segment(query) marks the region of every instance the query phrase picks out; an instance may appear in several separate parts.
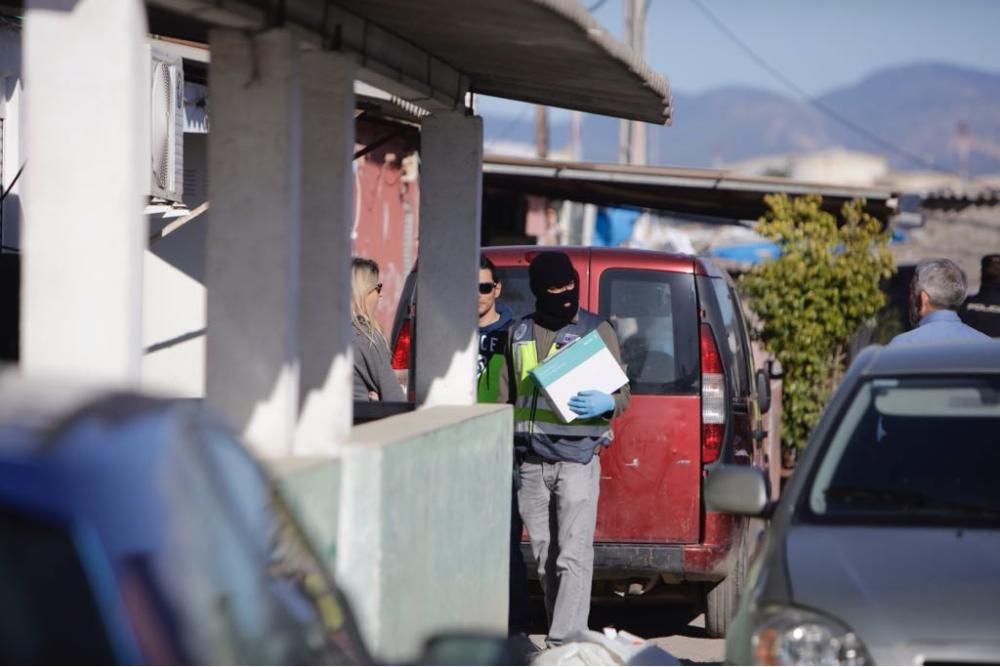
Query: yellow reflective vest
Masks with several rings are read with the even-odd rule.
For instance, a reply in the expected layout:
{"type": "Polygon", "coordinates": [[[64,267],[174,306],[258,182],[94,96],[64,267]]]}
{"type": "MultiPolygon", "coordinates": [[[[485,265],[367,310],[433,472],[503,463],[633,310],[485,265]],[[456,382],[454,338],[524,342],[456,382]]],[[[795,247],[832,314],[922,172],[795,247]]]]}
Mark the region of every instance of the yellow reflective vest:
{"type": "MultiPolygon", "coordinates": [[[[602,417],[583,419],[578,418],[566,424],[552,409],[544,394],[535,383],[530,371],[539,365],[539,357],[534,336],[534,321],[529,315],[514,324],[510,341],[514,375],[511,384],[517,387],[514,407],[514,425],[515,443],[519,449],[548,460],[588,463],[597,449],[611,442],[612,436],[609,420],[602,417]]],[[[572,322],[558,331],[554,343],[547,354],[552,355],[560,348],[596,329],[602,320],[594,314],[580,309],[576,322],[572,322]]],[[[583,391],[591,387],[579,387],[583,391]]]]}

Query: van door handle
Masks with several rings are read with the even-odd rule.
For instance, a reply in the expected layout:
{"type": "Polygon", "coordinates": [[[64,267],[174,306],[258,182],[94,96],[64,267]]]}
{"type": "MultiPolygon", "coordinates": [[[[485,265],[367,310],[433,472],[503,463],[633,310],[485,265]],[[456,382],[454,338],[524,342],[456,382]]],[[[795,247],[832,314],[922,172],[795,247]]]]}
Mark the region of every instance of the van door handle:
{"type": "Polygon", "coordinates": [[[631,462],[624,463],[624,466],[638,468],[639,466],[639,459],[637,458],[633,458],[631,462]]]}

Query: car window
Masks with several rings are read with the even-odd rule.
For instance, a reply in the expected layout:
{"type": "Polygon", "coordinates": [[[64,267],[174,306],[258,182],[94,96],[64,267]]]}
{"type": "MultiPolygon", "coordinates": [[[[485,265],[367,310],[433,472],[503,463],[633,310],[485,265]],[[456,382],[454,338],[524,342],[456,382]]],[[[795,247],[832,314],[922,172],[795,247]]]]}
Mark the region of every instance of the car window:
{"type": "Polygon", "coordinates": [[[746,343],[744,326],[739,304],[733,291],[723,278],[715,278],[710,281],[715,294],[721,317],[723,332],[717,332],[718,343],[728,348],[728,360],[727,375],[735,396],[746,396],[749,392],[749,384],[746,343]]]}
{"type": "Polygon", "coordinates": [[[98,602],[69,527],[47,519],[8,508],[0,508],[0,610],[0,658],[4,664],[115,664],[125,657],[115,655],[99,610],[98,602]]]}
{"type": "Polygon", "coordinates": [[[1000,520],[1000,486],[983,470],[996,470],[1000,464],[1000,443],[997,426],[1000,415],[1000,378],[971,378],[925,379],[873,379],[860,387],[829,443],[808,493],[808,516],[819,519],[860,520],[872,519],[935,523],[976,523],[981,521],[996,525],[1000,520]]]}
{"type": "Polygon", "coordinates": [[[739,342],[743,352],[742,366],[744,370],[748,391],[755,391],[754,383],[755,363],[753,351],[750,340],[750,330],[745,318],[742,303],[734,285],[729,282],[728,289],[731,301],[734,305],[735,325],[737,329],[739,342]]]}
{"type": "Polygon", "coordinates": [[[641,269],[608,269],[600,275],[599,315],[609,319],[615,326],[621,343],[622,359],[633,394],[683,394],[697,391],[699,363],[694,284],[692,275],[641,269]]]}

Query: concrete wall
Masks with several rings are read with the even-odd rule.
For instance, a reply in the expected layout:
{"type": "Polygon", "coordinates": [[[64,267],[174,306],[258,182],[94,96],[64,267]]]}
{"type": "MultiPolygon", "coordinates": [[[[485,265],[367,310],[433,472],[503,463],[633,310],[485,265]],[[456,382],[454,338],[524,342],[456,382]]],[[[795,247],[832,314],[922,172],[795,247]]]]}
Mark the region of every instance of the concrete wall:
{"type": "Polygon", "coordinates": [[[335,571],[337,537],[341,482],[341,460],[337,458],[296,457],[269,461],[268,468],[276,476],[285,496],[309,535],[312,543],[331,572],[335,571]]]}
{"type": "Polygon", "coordinates": [[[285,461],[272,466],[316,545],[329,562],[333,561],[338,582],[349,598],[369,646],[381,661],[403,661],[417,656],[425,639],[436,632],[470,630],[506,634],[512,441],[512,416],[509,406],[431,407],[356,427],[340,459],[285,461]]]}

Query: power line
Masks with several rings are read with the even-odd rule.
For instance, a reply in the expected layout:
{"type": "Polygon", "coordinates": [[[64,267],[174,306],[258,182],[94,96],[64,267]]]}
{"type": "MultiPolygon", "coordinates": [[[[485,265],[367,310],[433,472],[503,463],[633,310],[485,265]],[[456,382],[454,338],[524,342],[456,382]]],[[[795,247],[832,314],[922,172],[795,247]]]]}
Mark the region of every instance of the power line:
{"type": "Polygon", "coordinates": [[[587,8],[588,12],[592,13],[598,9],[604,4],[605,4],[607,0],[598,0],[593,5],[587,8]]]}
{"type": "Polygon", "coordinates": [[[812,97],[780,71],[761,57],[699,0],[690,0],[710,21],[753,60],[786,87],[819,111],[849,129],[881,147],[925,168],[952,173],[951,170],[941,167],[896,145],[848,119],[818,100],[812,97]]]}

